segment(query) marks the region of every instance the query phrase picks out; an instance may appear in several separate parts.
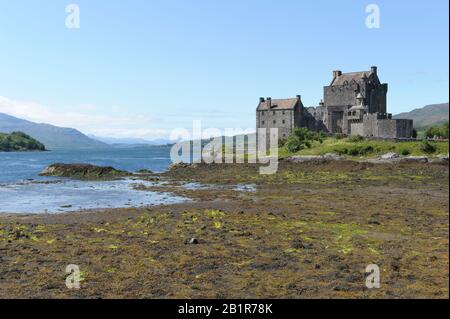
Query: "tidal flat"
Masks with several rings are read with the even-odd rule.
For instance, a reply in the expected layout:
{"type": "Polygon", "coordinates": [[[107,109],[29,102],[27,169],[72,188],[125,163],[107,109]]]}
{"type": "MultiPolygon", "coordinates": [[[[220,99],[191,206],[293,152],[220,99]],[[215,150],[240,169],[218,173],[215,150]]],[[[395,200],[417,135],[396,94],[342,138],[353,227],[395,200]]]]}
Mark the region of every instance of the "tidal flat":
{"type": "Polygon", "coordinates": [[[141,185],[138,189],[143,192],[159,191],[193,199],[184,203],[136,208],[119,208],[57,214],[25,215],[0,215],[0,298],[449,298],[449,183],[448,164],[410,163],[378,164],[343,161],[323,163],[290,163],[282,161],[275,175],[259,175],[257,165],[203,165],[175,169],[157,175],[168,182],[162,185],[141,185]],[[66,288],[66,267],[70,263],[80,267],[81,288],[76,291],[66,288]],[[381,284],[380,289],[367,289],[365,267],[371,264],[379,265],[381,284]],[[180,183],[196,183],[210,187],[179,187],[180,183]]]}

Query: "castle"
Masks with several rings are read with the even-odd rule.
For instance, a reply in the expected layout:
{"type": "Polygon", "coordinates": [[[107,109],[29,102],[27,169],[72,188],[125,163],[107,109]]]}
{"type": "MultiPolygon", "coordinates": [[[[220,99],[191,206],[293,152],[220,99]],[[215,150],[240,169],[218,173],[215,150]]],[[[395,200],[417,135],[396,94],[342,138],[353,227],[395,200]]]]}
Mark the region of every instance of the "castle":
{"type": "Polygon", "coordinates": [[[324,87],[324,97],[319,106],[309,107],[303,107],[300,94],[294,98],[284,99],[260,98],[256,114],[257,128],[278,128],[279,139],[286,139],[296,127],[305,127],[313,131],[321,131],[332,134],[359,135],[366,137],[391,138],[411,138],[413,134],[413,121],[405,119],[392,119],[392,115],[387,112],[387,100],[388,84],[379,82],[377,67],[373,66],[370,71],[343,73],[339,71],[333,71],[333,78],[330,85],[324,87]]]}

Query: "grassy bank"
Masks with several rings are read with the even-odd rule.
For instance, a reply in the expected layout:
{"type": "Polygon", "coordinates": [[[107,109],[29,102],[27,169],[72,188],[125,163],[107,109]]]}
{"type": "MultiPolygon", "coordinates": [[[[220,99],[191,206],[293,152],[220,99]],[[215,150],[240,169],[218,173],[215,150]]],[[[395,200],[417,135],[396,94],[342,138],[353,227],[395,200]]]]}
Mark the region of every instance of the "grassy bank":
{"type": "Polygon", "coordinates": [[[394,152],[402,155],[425,156],[436,156],[440,154],[448,154],[449,145],[448,142],[430,142],[431,145],[435,146],[435,151],[429,152],[424,151],[423,142],[421,141],[382,141],[368,140],[354,141],[349,138],[338,139],[338,138],[331,137],[323,140],[323,142],[313,141],[310,148],[306,148],[295,153],[289,153],[285,147],[281,147],[279,150],[279,156],[282,158],[294,155],[323,155],[327,153],[335,153],[353,158],[365,157],[369,158],[378,156],[390,152],[394,152]]]}

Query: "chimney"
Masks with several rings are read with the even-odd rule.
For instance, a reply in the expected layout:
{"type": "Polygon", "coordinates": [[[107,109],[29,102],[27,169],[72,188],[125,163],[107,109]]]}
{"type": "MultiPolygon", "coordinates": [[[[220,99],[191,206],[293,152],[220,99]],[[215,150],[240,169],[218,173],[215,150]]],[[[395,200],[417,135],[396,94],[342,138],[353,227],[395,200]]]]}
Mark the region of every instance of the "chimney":
{"type": "Polygon", "coordinates": [[[324,106],[324,102],[323,99],[319,102],[319,106],[323,107],[324,106]]]}
{"type": "Polygon", "coordinates": [[[338,77],[342,75],[342,71],[338,70],[334,70],[336,71],[333,71],[333,78],[334,78],[338,77]]]}
{"type": "Polygon", "coordinates": [[[263,103],[265,101],[264,97],[260,97],[259,100],[260,103],[263,103]]]}
{"type": "Polygon", "coordinates": [[[301,95],[296,95],[296,98],[299,100],[301,100],[301,95]]]}
{"type": "Polygon", "coordinates": [[[269,110],[272,106],[272,98],[271,97],[267,97],[266,101],[267,99],[267,105],[269,110]]]}
{"type": "Polygon", "coordinates": [[[372,74],[377,75],[377,66],[372,66],[371,69],[371,73],[374,73],[372,74]]]}

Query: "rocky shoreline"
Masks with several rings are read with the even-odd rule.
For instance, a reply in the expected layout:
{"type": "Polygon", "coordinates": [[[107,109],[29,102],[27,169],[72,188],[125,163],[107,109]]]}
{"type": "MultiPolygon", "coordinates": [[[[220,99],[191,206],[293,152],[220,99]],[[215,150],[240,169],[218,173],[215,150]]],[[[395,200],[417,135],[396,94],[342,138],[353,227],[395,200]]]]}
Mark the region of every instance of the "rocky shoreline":
{"type": "Polygon", "coordinates": [[[64,177],[79,179],[94,180],[98,180],[113,179],[125,177],[133,175],[132,173],[125,171],[116,169],[112,167],[107,167],[97,166],[89,164],[72,164],[56,163],[50,165],[43,170],[39,175],[41,176],[64,177]]]}
{"type": "Polygon", "coordinates": [[[280,161],[277,173],[273,175],[259,175],[258,164],[196,165],[178,164],[162,174],[141,173],[136,179],[158,178],[167,183],[142,188],[141,192],[163,189],[173,194],[193,198],[190,203],[45,215],[0,216],[0,298],[295,298],[448,298],[449,196],[448,165],[417,161],[392,161],[388,164],[352,161],[340,159],[318,163],[314,161],[294,162],[287,160],[280,161]],[[365,266],[375,263],[383,269],[381,289],[368,290],[365,285],[365,266]],[[83,273],[80,290],[68,290],[65,285],[65,268],[69,263],[78,265],[83,273]],[[255,185],[253,191],[241,191],[232,187],[187,188],[178,186],[187,182],[209,185],[255,185]]]}

